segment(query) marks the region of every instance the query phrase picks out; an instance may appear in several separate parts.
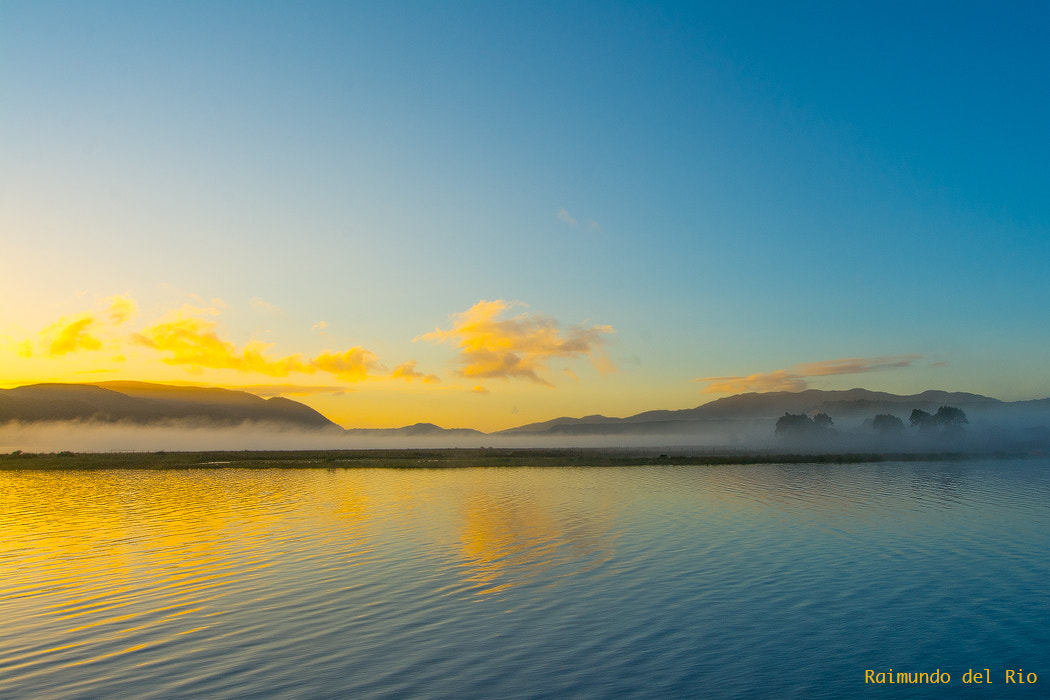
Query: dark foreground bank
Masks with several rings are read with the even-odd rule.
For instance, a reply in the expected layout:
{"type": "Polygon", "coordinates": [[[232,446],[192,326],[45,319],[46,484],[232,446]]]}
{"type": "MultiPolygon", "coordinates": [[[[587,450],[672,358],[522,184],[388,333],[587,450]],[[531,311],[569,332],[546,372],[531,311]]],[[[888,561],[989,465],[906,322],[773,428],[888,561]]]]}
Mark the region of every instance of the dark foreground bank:
{"type": "Polygon", "coordinates": [[[150,452],[48,453],[21,453],[0,454],[0,469],[166,469],[211,468],[458,468],[468,467],[561,466],[710,465],[786,463],[856,463],[894,461],[948,461],[979,458],[1012,458],[1029,456],[1024,453],[976,455],[955,452],[945,453],[748,453],[672,454],[641,450],[556,448],[546,449],[477,449],[263,451],[150,452]]]}

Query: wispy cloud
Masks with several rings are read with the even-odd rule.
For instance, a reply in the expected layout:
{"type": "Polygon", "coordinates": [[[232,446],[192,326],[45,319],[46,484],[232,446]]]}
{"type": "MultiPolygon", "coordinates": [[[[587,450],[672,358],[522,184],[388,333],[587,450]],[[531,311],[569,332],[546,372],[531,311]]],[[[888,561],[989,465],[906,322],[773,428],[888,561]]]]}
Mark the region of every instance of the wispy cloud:
{"type": "Polygon", "coordinates": [[[559,220],[568,225],[575,228],[585,228],[590,231],[594,232],[602,230],[600,224],[596,221],[592,219],[588,219],[581,224],[577,219],[564,208],[559,208],[556,215],[559,220]]]}
{"type": "Polygon", "coordinates": [[[864,373],[888,369],[909,367],[915,361],[921,359],[921,355],[902,355],[865,358],[846,358],[798,364],[786,369],[743,376],[707,377],[694,380],[708,383],[703,392],[712,394],[729,393],[784,391],[800,391],[810,387],[807,379],[813,377],[864,373]]]}
{"type": "Polygon", "coordinates": [[[267,398],[278,396],[307,396],[319,394],[337,394],[345,391],[346,387],[339,385],[325,385],[291,384],[264,384],[228,386],[226,388],[243,391],[267,398]]]}
{"type": "Polygon", "coordinates": [[[251,306],[267,314],[279,314],[282,310],[277,306],[258,297],[252,297],[250,301],[251,306]]]}
{"type": "Polygon", "coordinates": [[[137,305],[135,301],[126,295],[116,295],[105,299],[109,302],[106,314],[113,325],[120,325],[126,322],[135,315],[137,309],[137,305]]]}
{"type": "Polygon", "coordinates": [[[561,221],[571,226],[575,226],[578,225],[578,221],[564,208],[559,208],[557,214],[557,218],[561,221]]]}
{"type": "Polygon", "coordinates": [[[574,326],[564,329],[552,318],[536,313],[524,313],[509,319],[497,318],[512,305],[502,300],[488,301],[482,300],[464,312],[454,315],[452,329],[440,330],[419,336],[417,340],[454,343],[459,349],[457,360],[461,377],[524,379],[548,386],[554,386],[542,376],[547,370],[547,363],[554,358],[575,358],[587,356],[600,371],[614,371],[615,367],[602,352],[607,335],[615,332],[610,325],[574,326]]]}

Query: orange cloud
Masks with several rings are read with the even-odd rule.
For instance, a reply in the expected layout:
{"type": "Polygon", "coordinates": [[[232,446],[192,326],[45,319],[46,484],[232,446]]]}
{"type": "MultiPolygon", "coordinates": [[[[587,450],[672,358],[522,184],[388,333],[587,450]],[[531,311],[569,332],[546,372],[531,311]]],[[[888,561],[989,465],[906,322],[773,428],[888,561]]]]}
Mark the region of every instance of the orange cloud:
{"type": "Polygon", "coordinates": [[[98,350],[102,348],[102,342],[88,330],[98,325],[97,319],[91,313],[84,313],[71,320],[64,317],[44,330],[43,334],[50,339],[47,352],[51,357],[58,357],[79,350],[98,350]]]}
{"type": "Polygon", "coordinates": [[[339,394],[345,392],[345,387],[338,385],[287,384],[258,384],[256,385],[246,385],[226,386],[226,388],[249,392],[264,398],[268,398],[276,396],[307,396],[321,394],[339,394]]]}
{"type": "Polygon", "coordinates": [[[787,369],[766,373],[760,373],[747,376],[710,377],[693,380],[699,382],[711,382],[702,393],[728,393],[790,391],[800,391],[809,387],[806,378],[811,377],[862,373],[886,369],[907,367],[922,357],[918,355],[903,355],[899,356],[884,356],[869,358],[846,358],[799,364],[787,369]]]}
{"type": "Polygon", "coordinates": [[[554,386],[540,375],[547,371],[547,362],[553,358],[574,358],[587,355],[600,371],[615,371],[615,366],[601,353],[606,335],[615,332],[611,326],[575,326],[563,331],[556,321],[543,315],[523,313],[511,319],[497,320],[498,316],[511,306],[503,300],[489,301],[482,300],[466,311],[454,316],[453,328],[447,331],[439,329],[416,338],[433,342],[453,342],[459,349],[457,361],[461,366],[457,373],[465,377],[500,378],[521,378],[548,386],[554,386]]]}
{"type": "Polygon", "coordinates": [[[902,355],[900,356],[884,356],[869,358],[847,358],[795,365],[794,370],[804,376],[826,376],[833,375],[863,373],[885,369],[907,367],[916,360],[921,359],[920,355],[902,355]]]}
{"type": "Polygon", "coordinates": [[[404,379],[410,382],[416,379],[422,379],[423,383],[439,383],[440,379],[436,375],[430,374],[423,374],[415,369],[417,363],[413,360],[400,365],[391,373],[390,377],[396,379],[404,379]]]}
{"type": "Polygon", "coordinates": [[[744,377],[739,376],[731,377],[711,377],[694,380],[700,382],[712,382],[702,393],[734,393],[784,391],[800,391],[807,388],[807,383],[803,378],[790,374],[784,370],[779,370],[774,372],[754,374],[744,377]]]}
{"type": "Polygon", "coordinates": [[[286,376],[291,372],[313,372],[312,368],[297,355],[274,359],[266,356],[265,351],[270,345],[254,341],[249,343],[239,352],[233,344],[220,338],[215,330],[216,322],[203,319],[196,315],[202,313],[214,315],[218,313],[214,308],[200,308],[187,306],[171,314],[164,320],[132,336],[137,343],[169,355],[161,360],[170,365],[187,365],[197,368],[228,369],[258,373],[275,377],[286,376]]]}
{"type": "Polygon", "coordinates": [[[335,375],[339,378],[349,382],[356,382],[370,378],[370,371],[383,369],[378,363],[374,354],[360,347],[354,347],[340,354],[325,353],[316,357],[310,361],[310,366],[335,375]]]}
{"type": "Polygon", "coordinates": [[[111,323],[118,325],[125,323],[134,315],[137,310],[137,305],[135,301],[126,295],[116,295],[108,298],[109,304],[107,314],[111,323]]]}
{"type": "Polygon", "coordinates": [[[239,351],[234,344],[219,337],[215,322],[201,318],[196,314],[217,312],[211,308],[184,307],[164,320],[132,336],[137,343],[168,354],[162,361],[172,365],[185,365],[195,368],[230,369],[276,377],[285,377],[292,373],[313,374],[318,371],[330,373],[347,382],[356,382],[371,378],[372,372],[383,369],[374,354],[360,347],[354,347],[342,353],[323,353],[307,361],[299,354],[275,358],[265,354],[270,344],[252,341],[239,351]]]}
{"type": "MultiPolygon", "coordinates": [[[[132,299],[122,294],[104,299],[108,303],[104,310],[97,312],[85,312],[73,317],[63,317],[43,329],[39,335],[44,354],[53,358],[61,357],[80,350],[97,351],[103,349],[103,340],[99,337],[100,333],[105,337],[106,325],[121,325],[135,313],[136,305],[132,299]]],[[[21,357],[28,358],[33,355],[32,341],[24,340],[19,346],[18,352],[21,357]]]]}

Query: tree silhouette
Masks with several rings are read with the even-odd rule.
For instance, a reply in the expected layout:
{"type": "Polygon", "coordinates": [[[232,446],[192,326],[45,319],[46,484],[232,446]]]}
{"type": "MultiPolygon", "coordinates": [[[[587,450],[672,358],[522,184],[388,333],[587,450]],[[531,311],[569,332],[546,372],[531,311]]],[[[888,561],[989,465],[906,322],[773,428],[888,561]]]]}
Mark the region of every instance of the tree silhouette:
{"type": "Polygon", "coordinates": [[[965,433],[964,425],[968,424],[968,420],[964,412],[958,408],[947,406],[941,406],[933,417],[941,433],[945,437],[958,438],[963,436],[965,433]]]}
{"type": "Polygon", "coordinates": [[[786,413],[776,422],[775,435],[778,437],[799,437],[811,434],[814,430],[815,426],[812,420],[804,414],[794,414],[786,413]]]}
{"type": "Polygon", "coordinates": [[[965,413],[961,409],[945,405],[940,407],[934,417],[935,420],[939,426],[961,426],[969,423],[965,413]]]}
{"type": "Polygon", "coordinates": [[[835,433],[832,418],[825,413],[819,413],[811,418],[804,414],[795,414],[785,413],[777,422],[775,432],[776,437],[794,440],[812,439],[817,440],[827,438],[835,433]]]}
{"type": "Polygon", "coordinates": [[[904,423],[899,417],[889,414],[879,414],[874,417],[872,424],[873,429],[882,436],[898,435],[904,431],[904,423]]]}
{"type": "Polygon", "coordinates": [[[936,430],[937,424],[932,415],[920,409],[915,408],[911,413],[909,421],[912,427],[916,427],[925,432],[936,430]]]}
{"type": "Polygon", "coordinates": [[[958,408],[944,405],[937,410],[936,414],[932,415],[920,409],[913,409],[910,418],[910,424],[923,432],[935,432],[944,437],[960,437],[965,434],[964,425],[969,423],[964,411],[958,408]]]}

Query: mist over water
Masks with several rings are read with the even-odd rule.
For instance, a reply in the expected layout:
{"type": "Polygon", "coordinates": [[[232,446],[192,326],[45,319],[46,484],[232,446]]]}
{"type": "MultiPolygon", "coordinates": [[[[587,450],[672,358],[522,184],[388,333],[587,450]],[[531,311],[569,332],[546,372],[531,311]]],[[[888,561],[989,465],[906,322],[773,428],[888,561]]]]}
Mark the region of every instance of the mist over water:
{"type": "Polygon", "coordinates": [[[344,431],[337,429],[307,430],[286,425],[247,422],[233,427],[216,427],[188,421],[169,421],[160,425],[74,421],[9,422],[0,424],[0,453],[21,452],[194,451],[396,449],[451,448],[595,448],[655,450],[672,454],[763,451],[819,453],[996,452],[1050,452],[1050,417],[1044,412],[1030,412],[989,420],[976,418],[962,435],[949,438],[925,434],[910,428],[899,435],[880,436],[858,421],[842,421],[843,425],[827,435],[816,438],[785,439],[774,436],[776,419],[741,421],[728,426],[720,424],[689,429],[644,432],[627,425],[615,431],[489,434],[470,432],[435,432],[413,435],[390,431],[344,431]]]}

